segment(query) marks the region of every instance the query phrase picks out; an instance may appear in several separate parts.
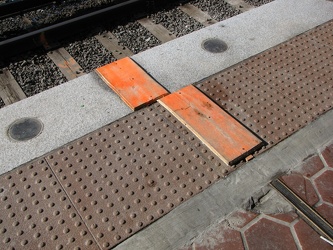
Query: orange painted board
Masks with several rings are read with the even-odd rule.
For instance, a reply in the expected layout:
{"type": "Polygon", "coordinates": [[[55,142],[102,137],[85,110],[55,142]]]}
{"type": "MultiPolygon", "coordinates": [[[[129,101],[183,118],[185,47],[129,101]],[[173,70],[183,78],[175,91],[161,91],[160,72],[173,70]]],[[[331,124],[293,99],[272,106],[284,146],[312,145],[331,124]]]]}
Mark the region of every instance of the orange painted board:
{"type": "Polygon", "coordinates": [[[254,135],[246,128],[231,116],[212,101],[195,87],[190,85],[157,101],[176,117],[181,122],[187,127],[224,162],[229,165],[233,165],[258,149],[263,146],[264,142],[254,135]]]}
{"type": "Polygon", "coordinates": [[[160,98],[170,93],[155,81],[142,69],[133,61],[128,57],[127,57],[106,65],[96,69],[97,74],[103,79],[105,83],[117,93],[120,97],[132,110],[136,110],[155,101],[160,98]]]}

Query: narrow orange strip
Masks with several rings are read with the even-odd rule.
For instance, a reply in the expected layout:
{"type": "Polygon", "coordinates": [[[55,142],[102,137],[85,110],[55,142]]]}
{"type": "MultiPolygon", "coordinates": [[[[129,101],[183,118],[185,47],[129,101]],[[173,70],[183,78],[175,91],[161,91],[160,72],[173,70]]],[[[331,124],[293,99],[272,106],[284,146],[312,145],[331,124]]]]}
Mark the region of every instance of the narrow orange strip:
{"type": "Polygon", "coordinates": [[[146,72],[142,69],[133,61],[128,57],[122,59],[112,63],[106,65],[96,69],[97,74],[103,79],[105,83],[117,93],[121,98],[132,110],[136,110],[155,101],[160,98],[168,94],[168,91],[166,90],[149,76],[146,72]]]}
{"type": "Polygon", "coordinates": [[[236,120],[217,105],[192,85],[190,85],[157,101],[163,106],[188,128],[205,144],[222,160],[229,165],[233,165],[264,145],[262,141],[254,135],[236,120]]]}

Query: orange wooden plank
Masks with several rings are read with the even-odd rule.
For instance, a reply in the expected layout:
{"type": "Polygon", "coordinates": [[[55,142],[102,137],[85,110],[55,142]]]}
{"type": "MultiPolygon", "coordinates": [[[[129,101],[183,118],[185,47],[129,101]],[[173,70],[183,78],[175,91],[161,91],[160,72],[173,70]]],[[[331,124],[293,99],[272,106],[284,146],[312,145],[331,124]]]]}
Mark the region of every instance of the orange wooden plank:
{"type": "Polygon", "coordinates": [[[263,141],[258,138],[254,135],[241,124],[212,101],[192,85],[190,85],[157,101],[168,110],[179,120],[186,126],[205,144],[221,159],[227,164],[233,165],[250,154],[254,151],[263,146],[263,141]]]}
{"type": "Polygon", "coordinates": [[[136,110],[143,106],[147,105],[168,94],[168,91],[166,90],[149,76],[146,72],[142,69],[133,61],[128,57],[127,57],[106,65],[96,69],[97,74],[101,77],[108,86],[112,88],[132,110],[136,110]]]}

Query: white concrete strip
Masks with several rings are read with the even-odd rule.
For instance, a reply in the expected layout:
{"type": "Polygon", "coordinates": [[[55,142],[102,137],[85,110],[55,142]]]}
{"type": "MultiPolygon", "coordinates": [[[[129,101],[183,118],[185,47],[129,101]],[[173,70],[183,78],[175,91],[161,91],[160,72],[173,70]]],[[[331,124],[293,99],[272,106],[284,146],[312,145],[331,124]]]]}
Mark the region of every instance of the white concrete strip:
{"type": "Polygon", "coordinates": [[[236,209],[241,207],[251,196],[267,186],[272,179],[277,175],[295,168],[307,157],[312,154],[320,152],[327,144],[333,142],[332,126],[333,128],[333,111],[329,111],[319,119],[296,133],[268,151],[249,162],[233,173],[226,179],[218,181],[210,187],[181,205],[145,229],[139,232],[116,247],[115,250],[151,250],[182,249],[183,246],[199,235],[211,225],[226,218],[226,216],[236,209]]]}
{"type": "Polygon", "coordinates": [[[40,156],[84,135],[116,120],[132,112],[120,99],[117,95],[112,92],[100,78],[95,73],[91,73],[64,84],[13,104],[0,109],[0,174],[4,173],[22,164],[40,156]],[[35,117],[41,120],[44,125],[44,130],[39,136],[29,141],[23,142],[19,142],[11,140],[6,133],[11,123],[18,119],[24,117],[35,117]]]}
{"type": "Polygon", "coordinates": [[[187,85],[201,80],[224,69],[302,33],[327,21],[333,19],[333,2],[325,0],[275,0],[275,1],[239,15],[164,44],[133,56],[133,59],[167,89],[171,92],[173,92],[187,85]],[[213,54],[203,50],[201,46],[202,42],[210,38],[217,38],[221,39],[227,43],[229,48],[226,52],[219,54],[213,54]]]}

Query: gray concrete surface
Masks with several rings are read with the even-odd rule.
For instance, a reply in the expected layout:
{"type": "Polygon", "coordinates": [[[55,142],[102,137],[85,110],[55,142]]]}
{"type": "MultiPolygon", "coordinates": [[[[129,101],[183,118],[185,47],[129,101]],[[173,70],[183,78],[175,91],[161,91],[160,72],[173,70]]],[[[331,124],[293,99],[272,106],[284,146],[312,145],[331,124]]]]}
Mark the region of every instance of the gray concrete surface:
{"type": "Polygon", "coordinates": [[[103,83],[95,73],[91,73],[74,80],[31,97],[1,109],[0,110],[0,174],[4,173],[22,164],[40,156],[73,140],[114,121],[132,112],[120,99],[120,98],[103,83]],[[24,117],[35,117],[41,120],[44,125],[42,133],[37,137],[29,141],[23,142],[12,141],[8,136],[7,131],[11,123],[18,119],[24,117]]]}
{"type": "Polygon", "coordinates": [[[194,83],[220,71],[243,60],[289,39],[321,24],[332,19],[333,19],[333,2],[325,0],[275,0],[275,1],[208,27],[133,56],[132,58],[167,89],[171,92],[173,92],[189,84],[194,83]],[[201,47],[202,42],[209,38],[218,38],[224,41],[228,44],[229,48],[226,52],[219,54],[214,54],[204,51],[201,47]]]}
{"type": "Polygon", "coordinates": [[[145,250],[152,249],[157,250],[172,249],[176,249],[191,241],[195,237],[201,233],[208,227],[217,221],[221,221],[235,209],[240,208],[251,196],[267,186],[272,179],[277,175],[298,167],[301,162],[309,155],[320,152],[325,146],[333,141],[333,135],[332,131],[333,123],[333,110],[331,110],[312,123],[277,145],[265,153],[260,155],[240,168],[225,179],[219,181],[210,187],[181,205],[145,229],[125,241],[114,249],[119,250],[145,250]]]}

